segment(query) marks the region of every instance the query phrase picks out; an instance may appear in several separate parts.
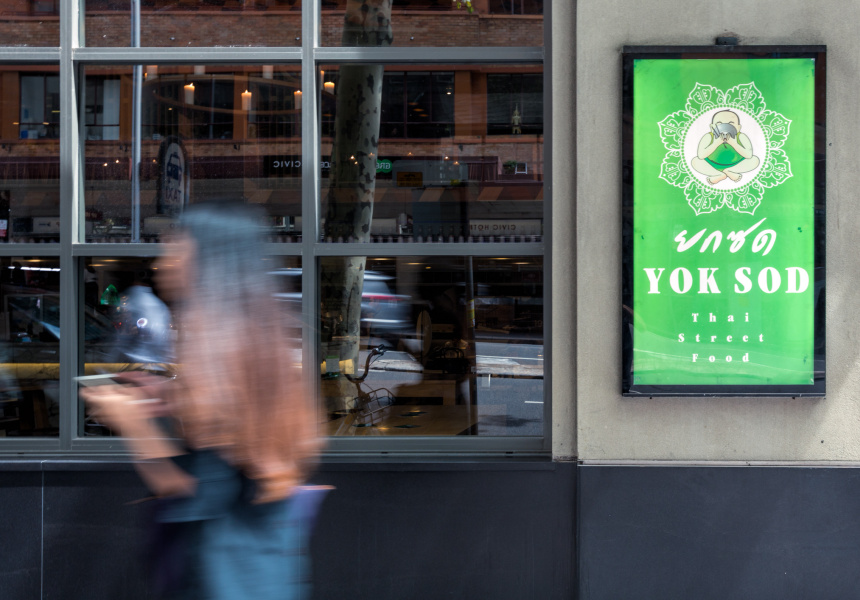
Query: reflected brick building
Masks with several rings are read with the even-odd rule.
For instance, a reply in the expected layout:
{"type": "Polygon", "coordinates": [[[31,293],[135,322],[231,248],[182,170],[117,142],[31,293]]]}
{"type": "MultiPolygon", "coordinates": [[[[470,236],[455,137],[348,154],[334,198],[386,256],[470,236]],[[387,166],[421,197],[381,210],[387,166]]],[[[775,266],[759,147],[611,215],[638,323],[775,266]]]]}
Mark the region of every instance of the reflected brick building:
{"type": "MultiPolygon", "coordinates": [[[[541,219],[543,166],[542,66],[388,66],[385,77],[379,157],[394,162],[394,172],[379,172],[376,199],[381,220],[412,214],[412,203],[428,188],[455,188],[456,201],[467,205],[459,222],[432,230],[436,235],[469,237],[469,219],[486,219],[494,210],[506,218],[541,219]],[[447,172],[434,178],[428,171],[447,172]]],[[[176,137],[183,141],[191,202],[227,194],[264,205],[277,223],[300,214],[301,86],[299,67],[150,66],[144,69],[141,91],[140,199],[142,220],[164,214],[158,198],[159,157],[165,139],[176,137]]],[[[12,221],[9,237],[41,239],[56,232],[39,228],[39,218],[59,217],[59,75],[56,66],[0,65],[0,156],[0,179],[12,221]]],[[[133,170],[132,137],[135,88],[132,67],[86,67],[84,87],[85,189],[89,234],[103,240],[125,235],[130,222],[129,198],[133,170]]],[[[141,4],[141,46],[296,46],[301,44],[301,2],[152,1],[141,4]]],[[[395,2],[392,17],[395,46],[526,46],[542,44],[543,25],[540,2],[474,2],[475,11],[456,10],[449,2],[395,2]]],[[[58,44],[58,2],[0,2],[0,37],[24,46],[58,44]]],[[[131,16],[128,1],[90,0],[87,4],[83,36],[89,46],[128,46],[131,16]]],[[[337,65],[328,68],[320,102],[323,131],[320,161],[324,180],[331,142],[325,127],[333,125],[337,65]]],[[[344,12],[338,3],[323,3],[322,43],[336,46],[344,12]]]]}

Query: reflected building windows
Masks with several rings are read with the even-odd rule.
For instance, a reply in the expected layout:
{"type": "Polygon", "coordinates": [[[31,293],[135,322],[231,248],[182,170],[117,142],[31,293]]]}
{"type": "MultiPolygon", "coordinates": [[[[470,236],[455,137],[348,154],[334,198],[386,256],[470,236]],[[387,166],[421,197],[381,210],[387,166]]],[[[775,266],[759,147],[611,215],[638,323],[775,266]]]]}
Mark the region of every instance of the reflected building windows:
{"type": "Polygon", "coordinates": [[[121,80],[118,76],[104,77],[91,77],[87,81],[85,112],[86,140],[118,140],[120,135],[120,120],[121,80]]]}
{"type": "Polygon", "coordinates": [[[26,65],[0,64],[0,181],[0,243],[13,242],[27,243],[60,241],[60,104],[58,67],[49,65],[26,65]]]}
{"type": "Polygon", "coordinates": [[[544,0],[489,0],[488,5],[490,12],[494,14],[515,15],[543,15],[543,10],[544,0]]]}
{"type": "Polygon", "coordinates": [[[380,137],[403,138],[434,138],[453,137],[455,128],[454,119],[454,73],[412,72],[386,73],[384,77],[380,137]]]}
{"type": "Polygon", "coordinates": [[[87,134],[85,145],[86,240],[98,242],[155,242],[174,226],[177,215],[190,203],[233,199],[255,204],[266,210],[272,241],[296,242],[301,240],[301,82],[299,65],[254,66],[248,65],[142,65],[140,80],[136,82],[133,66],[86,66],[85,95],[87,134]],[[135,168],[132,104],[138,93],[141,101],[141,130],[139,164],[135,168]]]}
{"type": "Polygon", "coordinates": [[[30,0],[30,7],[31,13],[35,16],[59,16],[59,10],[60,0],[30,0]]]}
{"type": "Polygon", "coordinates": [[[321,100],[323,136],[321,147],[323,238],[324,242],[476,242],[515,243],[536,242],[543,239],[543,123],[542,66],[522,66],[516,74],[495,65],[452,65],[447,69],[418,65],[405,69],[384,65],[380,102],[379,138],[371,130],[357,139],[351,124],[355,108],[343,100],[346,70],[365,69],[369,72],[350,73],[349,81],[371,80],[370,66],[323,66],[321,100]],[[364,224],[337,224],[337,219],[351,211],[338,209],[345,199],[360,195],[373,200],[372,217],[364,224]],[[338,122],[343,124],[343,139],[338,143],[338,122]],[[338,109],[347,110],[339,122],[338,109]],[[337,163],[346,163],[346,168],[336,169],[337,163]]]}
{"type": "Polygon", "coordinates": [[[143,135],[153,139],[165,137],[181,130],[183,137],[200,140],[232,139],[234,134],[234,77],[233,73],[203,74],[165,74],[163,69],[157,78],[147,79],[143,110],[143,135]]]}
{"type": "Polygon", "coordinates": [[[518,74],[488,74],[487,79],[487,133],[491,135],[543,135],[543,82],[541,73],[520,73],[518,74]]]}
{"type": "Polygon", "coordinates": [[[20,139],[57,139],[59,135],[60,105],[59,90],[59,76],[55,75],[29,74],[22,74],[20,78],[20,104],[19,135],[20,139]]]}
{"type": "Polygon", "coordinates": [[[254,73],[249,79],[248,108],[253,111],[249,119],[249,137],[266,138],[294,138],[300,136],[301,126],[300,115],[302,94],[300,80],[295,74],[282,72],[273,73],[271,69],[266,69],[259,73],[254,73]]]}

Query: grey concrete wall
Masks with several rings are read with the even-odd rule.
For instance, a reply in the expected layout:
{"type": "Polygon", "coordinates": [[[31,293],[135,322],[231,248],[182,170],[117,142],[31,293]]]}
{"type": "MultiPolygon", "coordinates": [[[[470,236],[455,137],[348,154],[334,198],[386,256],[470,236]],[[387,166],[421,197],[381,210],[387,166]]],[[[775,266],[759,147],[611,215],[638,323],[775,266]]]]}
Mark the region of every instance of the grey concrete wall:
{"type": "Polygon", "coordinates": [[[552,76],[551,108],[553,112],[551,138],[552,172],[546,197],[553,199],[552,240],[553,255],[552,270],[552,328],[566,334],[552,336],[551,380],[552,384],[552,450],[554,458],[562,460],[576,456],[576,335],[576,272],[571,267],[575,258],[576,204],[573,200],[576,181],[575,159],[576,155],[574,110],[575,100],[576,46],[572,43],[576,15],[574,2],[557,2],[552,5],[547,26],[551,26],[551,51],[547,54],[552,76]]]}
{"type": "MultiPolygon", "coordinates": [[[[860,222],[855,153],[860,93],[860,39],[855,28],[860,19],[860,1],[813,3],[802,0],[581,0],[576,7],[576,210],[577,235],[575,255],[577,306],[576,318],[577,447],[581,460],[721,460],[860,461],[860,315],[857,310],[860,285],[860,261],[856,261],[860,222]],[[824,44],[828,46],[827,71],[827,397],[822,399],[746,398],[686,398],[624,399],[620,394],[621,143],[621,48],[625,45],[712,45],[715,37],[729,31],[739,34],[741,44],[824,44]]],[[[563,207],[563,179],[556,177],[555,207],[563,207]]],[[[563,106],[556,104],[554,130],[564,129],[563,106]]],[[[555,336],[566,328],[562,318],[555,319],[555,336]]],[[[556,238],[555,264],[565,262],[556,238]]],[[[554,377],[559,378],[561,357],[555,356],[554,377]]]]}

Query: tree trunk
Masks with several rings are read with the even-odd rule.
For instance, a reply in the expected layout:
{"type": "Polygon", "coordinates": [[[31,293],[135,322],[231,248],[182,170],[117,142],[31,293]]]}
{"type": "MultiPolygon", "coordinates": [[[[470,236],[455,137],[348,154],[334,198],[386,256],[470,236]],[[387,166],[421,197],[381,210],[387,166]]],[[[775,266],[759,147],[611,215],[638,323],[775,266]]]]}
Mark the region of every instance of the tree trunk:
{"type": "MultiPolygon", "coordinates": [[[[341,65],[336,90],[336,116],[324,234],[326,241],[369,242],[372,218],[381,107],[383,65],[341,65]]],[[[321,344],[328,373],[335,365],[334,358],[358,368],[361,304],[366,257],[325,257],[321,259],[321,344]]],[[[391,0],[348,0],[342,37],[342,46],[389,46],[392,41],[391,22],[391,0]]],[[[327,407],[333,410],[353,407],[356,390],[354,385],[340,375],[326,380],[323,390],[327,407]]]]}

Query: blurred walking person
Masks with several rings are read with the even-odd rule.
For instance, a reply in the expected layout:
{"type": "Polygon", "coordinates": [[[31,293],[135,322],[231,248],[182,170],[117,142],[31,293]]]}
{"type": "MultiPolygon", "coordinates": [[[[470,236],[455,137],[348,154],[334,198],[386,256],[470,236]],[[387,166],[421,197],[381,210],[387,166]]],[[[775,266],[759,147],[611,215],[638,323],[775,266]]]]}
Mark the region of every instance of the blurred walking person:
{"type": "Polygon", "coordinates": [[[303,387],[299,362],[301,354],[286,335],[284,306],[277,302],[265,262],[261,223],[247,207],[235,203],[191,206],[180,219],[178,232],[154,267],[157,290],[174,308],[179,330],[176,379],[140,372],[118,374],[116,384],[85,388],[81,392],[98,418],[123,434],[138,460],[135,467],[158,500],[152,542],[155,585],[163,598],[253,600],[305,598],[308,591],[307,555],[301,551],[308,503],[302,487],[320,451],[315,404],[303,387]]]}

